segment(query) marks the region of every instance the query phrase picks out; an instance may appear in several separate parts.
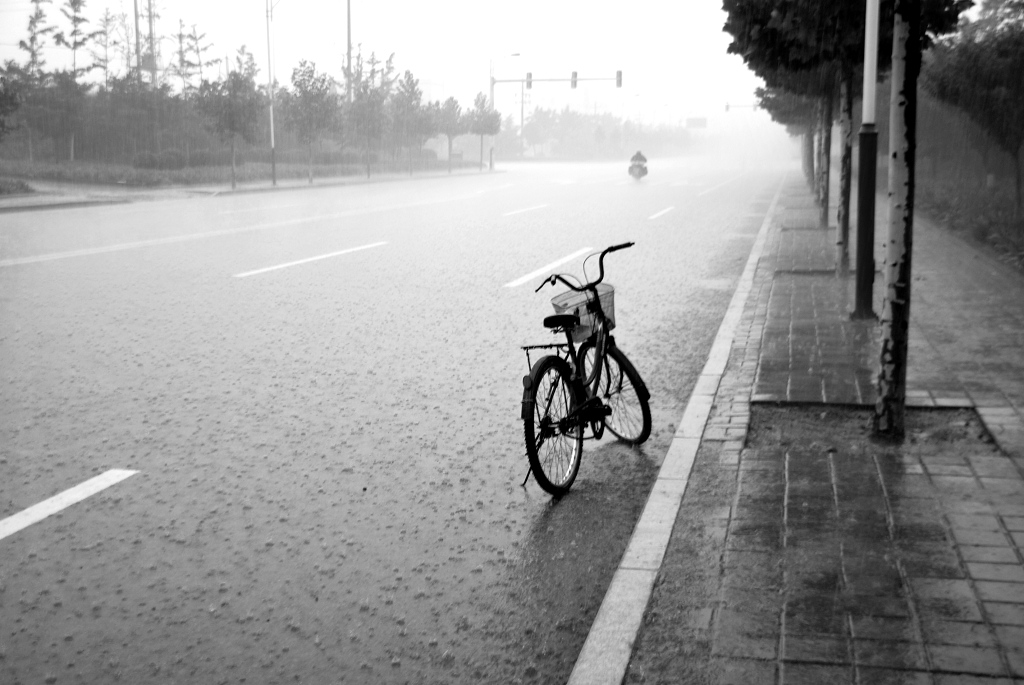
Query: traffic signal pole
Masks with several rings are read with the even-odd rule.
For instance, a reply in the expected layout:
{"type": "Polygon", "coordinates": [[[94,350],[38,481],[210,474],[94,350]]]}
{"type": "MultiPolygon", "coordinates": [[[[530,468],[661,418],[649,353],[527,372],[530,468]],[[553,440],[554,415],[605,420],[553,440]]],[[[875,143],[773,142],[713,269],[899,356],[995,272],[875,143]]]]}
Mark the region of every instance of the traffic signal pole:
{"type": "Polygon", "coordinates": [[[622,71],[617,71],[615,77],[603,77],[579,78],[576,72],[572,72],[571,78],[534,78],[529,71],[524,79],[495,79],[492,74],[490,78],[490,102],[493,109],[494,105],[494,86],[498,83],[519,83],[521,87],[520,103],[521,107],[520,120],[520,157],[524,155],[524,143],[523,136],[525,101],[525,89],[532,89],[533,82],[570,82],[573,89],[578,81],[615,81],[617,89],[622,87],[622,71]]]}

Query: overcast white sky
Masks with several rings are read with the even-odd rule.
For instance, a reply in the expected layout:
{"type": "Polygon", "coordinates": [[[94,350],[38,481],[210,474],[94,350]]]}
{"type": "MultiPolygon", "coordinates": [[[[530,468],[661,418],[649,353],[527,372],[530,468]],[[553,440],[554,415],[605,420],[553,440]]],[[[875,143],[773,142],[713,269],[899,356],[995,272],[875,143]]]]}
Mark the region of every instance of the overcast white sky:
{"type": "MultiPolygon", "coordinates": [[[[644,123],[676,122],[691,116],[724,117],[725,103],[750,104],[758,82],[736,56],[725,54],[729,39],[722,29],[724,18],[720,0],[634,0],[628,3],[596,3],[591,0],[520,0],[498,3],[487,0],[352,0],[352,46],[361,44],[365,56],[372,51],[383,59],[393,52],[397,71],[410,70],[419,80],[426,100],[455,97],[468,108],[477,92],[488,93],[491,68],[496,78],[523,78],[528,70],[536,78],[568,78],[574,69],[581,78],[613,78],[617,70],[623,71],[623,87],[617,90],[613,81],[581,82],[575,91],[567,83],[536,83],[528,95],[526,113],[534,106],[608,112],[644,123]]],[[[278,0],[273,13],[274,67],[279,82],[289,83],[292,68],[303,58],[314,61],[319,69],[340,77],[346,49],[346,0],[278,0]]],[[[155,0],[161,17],[157,32],[168,37],[177,33],[179,19],[207,34],[215,55],[233,54],[244,43],[253,54],[265,80],[268,66],[265,0],[155,0]]],[[[0,60],[25,59],[16,42],[26,37],[31,4],[28,0],[0,0],[0,60]]],[[[494,96],[501,113],[519,115],[519,85],[497,84],[494,96]]],[[[94,25],[106,6],[114,13],[132,13],[134,0],[88,0],[86,10],[94,25]]],[[[47,55],[50,68],[69,61],[66,49],[50,48],[47,55]]],[[[62,0],[45,6],[50,23],[66,24],[59,10],[62,0]]],[[[176,46],[168,39],[161,46],[165,61],[171,58],[176,46]]]]}

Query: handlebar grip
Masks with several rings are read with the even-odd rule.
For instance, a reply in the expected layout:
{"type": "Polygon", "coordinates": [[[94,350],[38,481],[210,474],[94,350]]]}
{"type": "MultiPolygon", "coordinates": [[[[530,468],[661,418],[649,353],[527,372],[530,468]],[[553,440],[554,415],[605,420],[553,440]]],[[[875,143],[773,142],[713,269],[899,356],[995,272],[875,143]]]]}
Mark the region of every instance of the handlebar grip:
{"type": "Polygon", "coordinates": [[[636,243],[632,242],[628,242],[614,246],[610,247],[605,251],[608,253],[631,247],[636,243]]]}

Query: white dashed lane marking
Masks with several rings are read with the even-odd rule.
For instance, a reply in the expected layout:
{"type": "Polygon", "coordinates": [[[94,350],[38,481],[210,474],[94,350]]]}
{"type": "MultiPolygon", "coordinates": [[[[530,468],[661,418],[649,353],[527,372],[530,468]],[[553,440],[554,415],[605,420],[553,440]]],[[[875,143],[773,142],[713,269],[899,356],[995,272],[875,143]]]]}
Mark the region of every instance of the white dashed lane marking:
{"type": "Polygon", "coordinates": [[[0,521],[0,540],[13,534],[103,490],[137,473],[133,470],[112,469],[18,513],[0,521]]]}

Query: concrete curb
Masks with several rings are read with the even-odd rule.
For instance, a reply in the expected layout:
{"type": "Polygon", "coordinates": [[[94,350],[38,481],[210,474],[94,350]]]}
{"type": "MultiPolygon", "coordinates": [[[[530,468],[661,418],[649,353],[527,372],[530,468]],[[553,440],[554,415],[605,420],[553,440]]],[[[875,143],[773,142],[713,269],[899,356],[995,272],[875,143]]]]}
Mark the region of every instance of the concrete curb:
{"type": "MultiPolygon", "coordinates": [[[[504,169],[484,170],[454,170],[450,175],[446,172],[432,172],[413,175],[392,175],[367,178],[346,177],[329,179],[311,184],[301,183],[273,186],[262,186],[231,189],[212,188],[208,186],[170,186],[163,188],[139,188],[137,197],[82,199],[61,201],[3,205],[4,200],[0,197],[0,213],[10,213],[34,211],[78,208],[92,206],[116,204],[125,204],[150,200],[163,199],[162,194],[173,193],[210,197],[225,197],[263,193],[314,190],[339,187],[425,180],[461,176],[506,173],[504,169]]],[[[21,194],[19,198],[27,197],[21,194]]]]}
{"type": "Polygon", "coordinates": [[[753,285],[755,272],[764,250],[785,181],[784,177],[770,205],[729,306],[720,326],[707,361],[688,403],[646,504],[614,576],[568,681],[568,685],[620,685],[628,667],[634,644],[664,556],[708,418],[731,352],[735,333],[753,285]]]}

